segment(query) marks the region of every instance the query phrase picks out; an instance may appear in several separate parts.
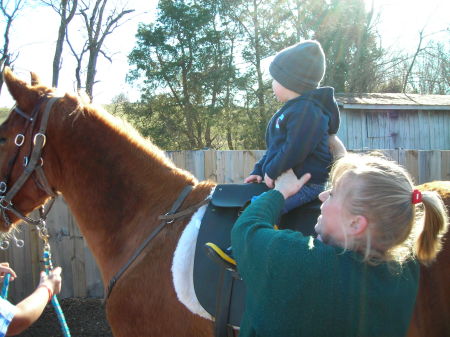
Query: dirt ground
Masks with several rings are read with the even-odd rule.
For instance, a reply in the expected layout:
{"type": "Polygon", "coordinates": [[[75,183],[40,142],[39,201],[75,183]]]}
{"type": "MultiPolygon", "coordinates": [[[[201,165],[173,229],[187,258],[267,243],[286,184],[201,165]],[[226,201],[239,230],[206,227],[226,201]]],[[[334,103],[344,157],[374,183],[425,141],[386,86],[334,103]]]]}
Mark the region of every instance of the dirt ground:
{"type": "MultiPolygon", "coordinates": [[[[112,337],[111,331],[106,319],[104,308],[101,299],[96,299],[66,298],[59,301],[61,306],[71,333],[71,337],[112,337]]],[[[52,305],[48,304],[42,316],[28,330],[17,336],[24,337],[63,337],[58,320],[52,305]]]]}

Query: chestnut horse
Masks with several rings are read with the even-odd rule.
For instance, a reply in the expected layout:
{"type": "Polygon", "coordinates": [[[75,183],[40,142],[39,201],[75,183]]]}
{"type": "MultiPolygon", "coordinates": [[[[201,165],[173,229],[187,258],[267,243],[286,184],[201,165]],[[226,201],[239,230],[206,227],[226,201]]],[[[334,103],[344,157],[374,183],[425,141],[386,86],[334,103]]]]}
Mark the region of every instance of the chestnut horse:
{"type": "MultiPolygon", "coordinates": [[[[91,250],[100,269],[105,288],[110,280],[130,258],[141,243],[160,223],[158,217],[169,210],[182,190],[188,185],[192,185],[193,189],[183,203],[180,209],[185,209],[202,201],[208,196],[215,185],[211,182],[199,182],[189,173],[176,167],[165,157],[163,152],[144,139],[128,126],[103,111],[83,102],[79,97],[68,94],[51,101],[54,103],[48,111],[48,97],[53,96],[53,89],[41,85],[37,77],[32,74],[32,86],[20,80],[7,68],[4,72],[4,81],[17,104],[0,128],[0,178],[8,180],[4,187],[6,195],[24,171],[21,158],[29,154],[33,145],[32,141],[48,112],[49,116],[45,136],[39,135],[37,143],[43,145],[41,162],[45,179],[34,173],[24,183],[14,196],[11,203],[1,200],[0,205],[4,208],[0,217],[0,226],[4,232],[19,221],[18,213],[27,214],[47,201],[54,190],[63,195],[91,250]]],[[[106,308],[108,320],[115,336],[201,337],[213,335],[212,322],[190,312],[177,298],[172,281],[171,268],[173,254],[180,236],[188,220],[180,220],[166,226],[136,259],[117,282],[107,302],[106,308]]],[[[448,264],[448,243],[447,239],[446,256],[429,269],[423,269],[424,274],[433,277],[428,281],[422,283],[416,312],[419,316],[412,325],[411,334],[423,335],[419,332],[424,328],[428,335],[437,326],[442,326],[450,321],[449,272],[448,267],[442,275],[443,266],[448,264]],[[443,301],[438,307],[430,307],[426,299],[432,294],[432,300],[443,301]],[[444,285],[442,289],[434,286],[438,283],[444,285]]]]}

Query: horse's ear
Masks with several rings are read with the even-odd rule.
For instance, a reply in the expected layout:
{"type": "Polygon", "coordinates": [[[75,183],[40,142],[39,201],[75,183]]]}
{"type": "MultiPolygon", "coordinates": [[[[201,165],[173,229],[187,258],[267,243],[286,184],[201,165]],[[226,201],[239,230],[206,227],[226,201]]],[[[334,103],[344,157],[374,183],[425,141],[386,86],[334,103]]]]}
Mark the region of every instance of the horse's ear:
{"type": "Polygon", "coordinates": [[[31,80],[31,85],[33,86],[41,84],[41,82],[40,78],[36,73],[32,72],[30,72],[31,80]]]}
{"type": "Polygon", "coordinates": [[[27,104],[29,93],[30,95],[30,89],[26,83],[15,76],[9,67],[5,67],[3,71],[3,77],[6,84],[11,95],[16,101],[19,106],[21,102],[27,104]]]}

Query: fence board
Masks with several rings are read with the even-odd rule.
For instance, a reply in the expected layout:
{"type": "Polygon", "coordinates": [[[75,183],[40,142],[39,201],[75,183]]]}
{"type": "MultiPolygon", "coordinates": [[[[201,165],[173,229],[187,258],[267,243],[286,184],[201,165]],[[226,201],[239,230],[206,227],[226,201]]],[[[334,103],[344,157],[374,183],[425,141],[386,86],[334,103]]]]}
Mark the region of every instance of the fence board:
{"type": "Polygon", "coordinates": [[[441,151],[441,166],[442,164],[441,171],[441,178],[439,179],[446,180],[450,180],[450,151],[441,151]]]}
{"type": "Polygon", "coordinates": [[[419,184],[419,156],[418,151],[408,150],[404,150],[406,151],[401,151],[402,155],[399,156],[399,163],[405,167],[409,172],[413,179],[413,181],[417,184],[419,184]]]}
{"type": "MultiPolygon", "coordinates": [[[[59,265],[63,267],[63,289],[60,297],[99,297],[103,296],[103,287],[99,270],[91,253],[63,199],[59,198],[56,202],[53,209],[49,215],[47,223],[51,237],[51,243],[54,265],[59,265]]],[[[219,151],[207,150],[205,151],[176,151],[167,153],[168,157],[179,167],[189,170],[200,180],[208,179],[220,183],[240,183],[252,170],[255,164],[263,155],[265,151],[219,151]]],[[[24,230],[16,235],[25,240],[25,247],[21,249],[13,246],[8,251],[0,251],[0,261],[9,261],[20,277],[11,284],[10,297],[16,302],[30,293],[37,284],[41,267],[41,254],[42,244],[35,230],[27,226],[23,226],[24,230]]],[[[385,155],[400,163],[410,172],[416,183],[421,183],[433,180],[450,180],[450,151],[381,150],[385,155]]],[[[353,135],[357,142],[359,136],[353,135]]]]}
{"type": "Polygon", "coordinates": [[[419,185],[426,182],[440,179],[440,173],[441,163],[440,161],[441,157],[439,151],[419,151],[419,185]]]}
{"type": "Polygon", "coordinates": [[[217,181],[217,151],[210,150],[206,150],[204,156],[204,161],[205,159],[204,165],[204,169],[205,179],[213,181],[217,181]]]}
{"type": "Polygon", "coordinates": [[[73,274],[72,268],[73,248],[74,250],[73,240],[70,239],[70,231],[69,227],[72,217],[67,208],[64,204],[64,200],[62,198],[58,198],[55,202],[54,206],[47,219],[47,225],[50,237],[50,243],[52,254],[53,265],[62,267],[64,275],[64,282],[65,284],[61,292],[61,297],[69,297],[73,295],[74,283],[76,280],[76,275],[73,274]]]}
{"type": "MultiPolygon", "coordinates": [[[[86,280],[85,259],[84,241],[73,217],[68,217],[69,238],[73,246],[73,249],[71,259],[71,263],[73,279],[73,296],[78,297],[86,297],[87,293],[86,280]]],[[[66,208],[67,212],[69,210],[66,208]]]]}

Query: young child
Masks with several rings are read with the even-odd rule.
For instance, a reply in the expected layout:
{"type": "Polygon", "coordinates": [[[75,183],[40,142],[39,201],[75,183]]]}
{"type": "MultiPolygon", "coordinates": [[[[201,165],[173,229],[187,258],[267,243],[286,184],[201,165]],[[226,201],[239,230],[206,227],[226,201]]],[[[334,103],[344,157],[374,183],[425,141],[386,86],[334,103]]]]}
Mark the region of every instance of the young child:
{"type": "Polygon", "coordinates": [[[311,181],[297,194],[287,200],[285,206],[284,213],[292,209],[315,199],[324,189],[324,185],[328,177],[330,167],[333,159],[329,149],[329,135],[337,133],[339,125],[339,110],[334,95],[334,89],[330,87],[317,88],[325,73],[325,56],[321,46],[318,41],[306,41],[290,47],[278,53],[270,65],[269,70],[273,80],[273,91],[278,100],[285,103],[282,108],[273,115],[267,127],[266,136],[267,152],[255,166],[253,171],[244,181],[245,183],[258,182],[264,181],[269,188],[273,188],[273,181],[284,172],[292,168],[298,177],[308,172],[312,175],[311,181]]]}
{"type": "Polygon", "coordinates": [[[291,169],[275,181],[275,189],[267,192],[248,206],[234,225],[232,232],[232,245],[239,272],[247,286],[246,307],[240,330],[240,337],[257,336],[322,336],[405,336],[410,322],[418,289],[419,269],[417,261],[426,265],[432,262],[441,248],[441,240],[448,228],[448,219],[442,199],[436,192],[421,192],[416,190],[408,173],[397,164],[379,156],[348,154],[337,161],[331,172],[331,189],[321,193],[319,197],[323,203],[315,229],[318,234],[317,239],[303,236],[300,232],[273,229],[272,225],[278,217],[286,199],[300,190],[311,175],[306,174],[298,180],[291,169]]]}

